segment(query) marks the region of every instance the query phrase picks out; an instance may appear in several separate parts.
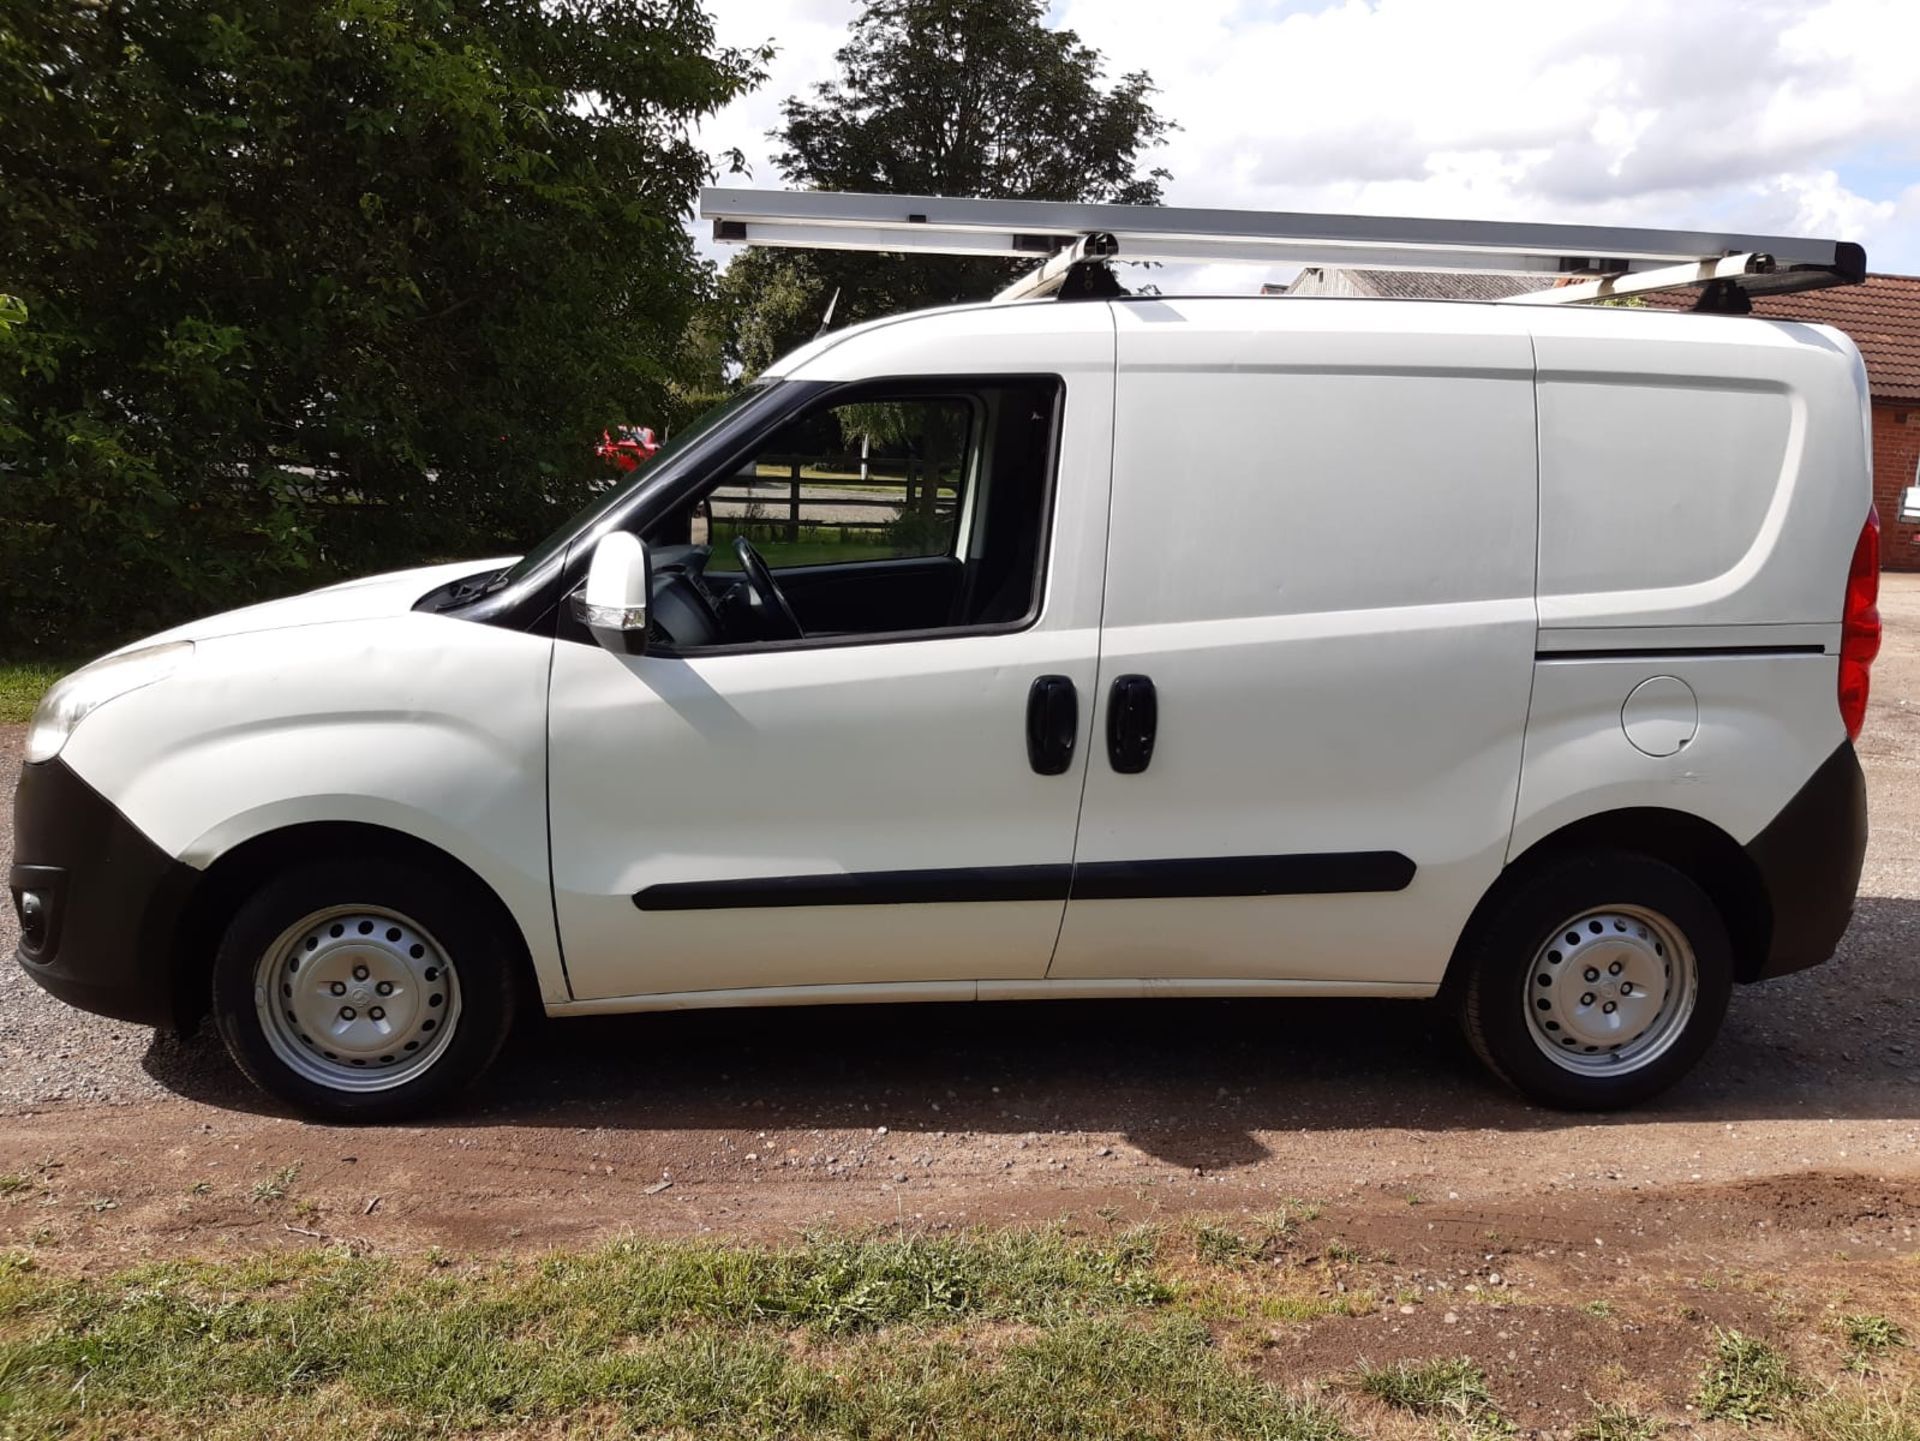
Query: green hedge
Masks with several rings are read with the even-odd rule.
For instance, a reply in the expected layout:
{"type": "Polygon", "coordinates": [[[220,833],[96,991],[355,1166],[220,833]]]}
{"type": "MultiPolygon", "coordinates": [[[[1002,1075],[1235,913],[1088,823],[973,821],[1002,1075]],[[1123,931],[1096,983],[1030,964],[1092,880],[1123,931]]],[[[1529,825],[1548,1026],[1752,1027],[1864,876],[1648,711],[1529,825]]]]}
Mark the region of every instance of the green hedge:
{"type": "Polygon", "coordinates": [[[565,7],[496,0],[49,0],[11,9],[0,45],[0,650],[66,652],[126,637],[187,615],[380,567],[519,548],[582,502],[596,476],[591,444],[610,423],[663,423],[721,384],[717,344],[688,339],[690,318],[710,278],[681,224],[710,165],[688,128],[753,82],[766,55],[718,48],[706,13],[687,0],[576,0],[565,7]]]}

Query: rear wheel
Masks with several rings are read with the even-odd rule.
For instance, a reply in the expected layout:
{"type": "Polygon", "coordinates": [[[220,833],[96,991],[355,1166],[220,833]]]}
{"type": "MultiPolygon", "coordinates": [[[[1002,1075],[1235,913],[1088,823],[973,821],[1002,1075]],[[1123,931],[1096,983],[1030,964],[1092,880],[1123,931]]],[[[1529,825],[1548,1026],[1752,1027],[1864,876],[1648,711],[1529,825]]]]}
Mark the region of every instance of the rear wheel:
{"type": "Polygon", "coordinates": [[[1662,1092],[1693,1067],[1710,1045],[1723,1020],[1732,985],[1731,949],[1725,924],[1712,900],[1687,875],[1657,859],[1631,853],[1605,852],[1551,861],[1511,890],[1480,922],[1458,961],[1466,968],[1460,1013],[1468,1039],[1490,1068],[1535,1100],[1567,1109],[1604,1109],[1629,1106],[1662,1092]]]}
{"type": "Polygon", "coordinates": [[[224,935],[215,960],[213,1009],[219,1032],[239,1066],[257,1085],[311,1113],[337,1119],[384,1120],[417,1113],[465,1087],[493,1061],[512,1024],[516,957],[468,883],[412,861],[316,861],[290,869],[273,878],[242,905],[224,935]]]}

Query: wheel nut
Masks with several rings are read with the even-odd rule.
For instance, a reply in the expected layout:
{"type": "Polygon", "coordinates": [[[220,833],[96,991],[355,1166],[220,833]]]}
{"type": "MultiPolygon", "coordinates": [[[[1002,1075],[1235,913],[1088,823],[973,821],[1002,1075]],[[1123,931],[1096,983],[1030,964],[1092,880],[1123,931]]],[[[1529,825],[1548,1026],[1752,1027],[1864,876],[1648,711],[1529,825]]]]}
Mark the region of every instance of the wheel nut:
{"type": "Polygon", "coordinates": [[[1633,987],[1632,983],[1623,981],[1620,985],[1619,992],[1622,997],[1633,995],[1633,987]]]}
{"type": "Polygon", "coordinates": [[[393,986],[391,982],[381,981],[376,987],[377,993],[383,997],[391,994],[393,990],[393,986]]]}
{"type": "Polygon", "coordinates": [[[344,982],[335,981],[330,987],[332,994],[337,996],[346,994],[346,987],[344,982]]]}
{"type": "Polygon", "coordinates": [[[370,974],[367,967],[363,964],[354,966],[353,973],[354,979],[362,981],[366,980],[370,974]]]}
{"type": "Polygon", "coordinates": [[[1597,969],[1589,967],[1584,972],[1584,979],[1590,983],[1599,981],[1599,973],[1597,969]]]}
{"type": "Polygon", "coordinates": [[[1624,968],[1624,962],[1617,960],[1609,966],[1609,973],[1616,976],[1620,974],[1624,968]]]}
{"type": "Polygon", "coordinates": [[[339,1014],[341,1019],[350,1021],[356,1018],[356,1012],[352,1006],[342,1007],[339,1014]]]}
{"type": "Polygon", "coordinates": [[[1593,993],[1589,992],[1582,995],[1580,1004],[1584,1006],[1589,1006],[1593,1004],[1596,998],[1593,993]]]}
{"type": "Polygon", "coordinates": [[[369,1009],[369,1018],[376,1021],[382,1020],[386,1017],[383,1007],[375,1006],[369,1009]]]}
{"type": "Polygon", "coordinates": [[[1603,1005],[1603,1013],[1612,1014],[1617,1010],[1616,1002],[1610,1001],[1603,1005]]]}

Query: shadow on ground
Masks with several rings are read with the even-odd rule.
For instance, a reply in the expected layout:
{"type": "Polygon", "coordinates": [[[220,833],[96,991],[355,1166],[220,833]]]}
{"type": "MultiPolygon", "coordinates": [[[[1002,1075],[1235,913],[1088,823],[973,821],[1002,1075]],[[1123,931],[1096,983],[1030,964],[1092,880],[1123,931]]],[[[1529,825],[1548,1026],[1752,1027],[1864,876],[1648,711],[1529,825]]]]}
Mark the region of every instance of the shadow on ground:
{"type": "MultiPolygon", "coordinates": [[[[683,1129],[889,1127],[956,1132],[1086,1131],[1117,1134],[1173,1165],[1224,1170],[1265,1159],[1261,1131],[1547,1129],[1590,1122],[1529,1106],[1483,1074],[1437,1005],[1410,1002],[1225,1000],[1007,1003],[682,1012],[544,1022],[516,1041],[478,1092],[436,1124],[683,1129]]],[[[1812,971],[1737,991],[1719,1043],[1693,1077],[1632,1121],[1920,1117],[1920,901],[1864,897],[1837,959],[1812,971]]],[[[238,1110],[271,1109],[218,1054],[218,1042],[206,1027],[190,1042],[158,1037],[144,1061],[151,1076],[181,1095],[238,1110]]]]}

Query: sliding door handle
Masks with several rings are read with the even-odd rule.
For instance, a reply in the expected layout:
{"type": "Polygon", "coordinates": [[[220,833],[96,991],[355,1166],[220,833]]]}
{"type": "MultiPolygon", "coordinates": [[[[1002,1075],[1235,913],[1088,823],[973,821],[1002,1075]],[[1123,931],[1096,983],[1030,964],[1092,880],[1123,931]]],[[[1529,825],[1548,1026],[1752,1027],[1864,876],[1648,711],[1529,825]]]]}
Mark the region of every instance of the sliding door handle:
{"type": "Polygon", "coordinates": [[[1151,679],[1143,675],[1131,674],[1117,677],[1111,686],[1107,725],[1107,739],[1111,767],[1116,773],[1135,774],[1145,771],[1151,761],[1157,729],[1157,692],[1151,679]]]}
{"type": "Polygon", "coordinates": [[[1037,678],[1030,688],[1026,720],[1028,754],[1032,769],[1040,775],[1057,775],[1066,772],[1072,763],[1078,720],[1077,690],[1070,678],[1059,675],[1044,675],[1037,678]]]}

